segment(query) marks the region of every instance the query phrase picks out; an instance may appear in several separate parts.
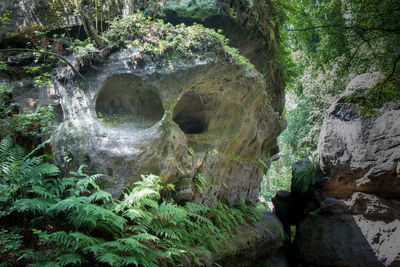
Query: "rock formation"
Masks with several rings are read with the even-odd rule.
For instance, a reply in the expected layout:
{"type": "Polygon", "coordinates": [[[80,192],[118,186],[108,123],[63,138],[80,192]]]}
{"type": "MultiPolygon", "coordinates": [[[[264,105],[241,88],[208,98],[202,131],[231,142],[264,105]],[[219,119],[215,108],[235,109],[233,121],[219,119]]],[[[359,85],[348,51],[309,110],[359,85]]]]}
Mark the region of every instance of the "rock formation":
{"type": "MultiPolygon", "coordinates": [[[[217,198],[231,205],[241,201],[257,201],[262,174],[258,159],[267,160],[276,153],[276,138],[284,127],[278,102],[273,100],[281,97],[273,93],[281,88],[271,88],[271,83],[264,80],[268,73],[262,74],[235,51],[223,44],[220,39],[213,37],[190,47],[183,55],[175,48],[157,56],[151,56],[134,48],[113,48],[103,55],[95,54],[82,60],[75,58],[76,66],[80,66],[85,79],[72,80],[70,71],[63,67],[57,69],[53,89],[42,88],[38,105],[51,104],[59,111],[59,123],[53,138],[55,161],[66,171],[85,163],[93,173],[101,173],[105,175],[101,182],[104,188],[117,197],[144,174],[152,173],[160,176],[165,184],[176,184],[176,200],[191,200],[214,205],[217,198]],[[202,178],[208,183],[204,190],[196,189],[202,178]]],[[[175,34],[187,38],[198,35],[197,26],[189,28],[179,25],[175,34]]],[[[24,88],[23,83],[16,83],[15,99],[22,95],[28,97],[29,86],[24,88]]],[[[154,24],[154,31],[161,32],[169,28],[154,24]]],[[[24,104],[24,99],[19,99],[20,104],[24,104]]]]}
{"type": "Polygon", "coordinates": [[[306,265],[327,266],[400,266],[400,200],[400,174],[399,170],[400,152],[400,103],[396,101],[386,104],[377,110],[377,115],[372,117],[360,116],[356,103],[349,102],[347,96],[352,95],[363,98],[362,90],[357,90],[372,87],[380,77],[378,73],[359,75],[351,81],[343,95],[328,109],[321,132],[318,150],[323,176],[319,184],[313,187],[307,195],[312,198],[300,208],[306,218],[298,225],[296,235],[296,245],[300,260],[306,265]]]}
{"type": "MultiPolygon", "coordinates": [[[[228,46],[221,35],[197,25],[191,27],[183,25],[175,26],[154,21],[141,24],[135,20],[136,26],[146,28],[141,36],[134,36],[137,32],[111,37],[106,38],[115,43],[101,49],[91,48],[79,55],[66,52],[62,54],[80,70],[81,78],[67,66],[58,66],[52,73],[53,86],[43,87],[36,91],[33,81],[17,73],[22,60],[29,64],[34,58],[32,53],[20,53],[15,60],[8,61],[13,77],[13,99],[20,104],[21,111],[27,108],[33,111],[38,106],[52,104],[56,112],[55,131],[51,138],[55,162],[65,172],[76,169],[83,164],[87,165],[89,173],[103,173],[99,184],[117,198],[143,175],[151,173],[161,176],[163,185],[175,184],[175,201],[191,201],[200,202],[213,206],[220,200],[230,205],[243,201],[257,201],[262,175],[260,159],[268,164],[270,157],[277,153],[276,139],[285,126],[282,116],[283,99],[283,84],[279,70],[274,64],[274,43],[268,43],[266,32],[258,32],[258,24],[245,24],[242,18],[235,20],[229,13],[234,9],[228,1],[222,10],[220,1],[208,1],[205,17],[197,16],[197,11],[188,16],[172,10],[169,4],[158,14],[171,22],[201,22],[216,29],[221,28],[232,40],[231,45],[238,48],[241,53],[249,58],[250,62],[232,47],[228,46]],[[133,41],[145,39],[152,42],[138,44],[133,41]],[[121,43],[127,39],[132,41],[129,45],[121,43]]],[[[273,255],[281,244],[282,225],[273,214],[267,213],[260,222],[245,224],[232,237],[232,242],[210,260],[225,265],[251,266],[259,256],[267,257],[273,255]]],[[[36,22],[46,25],[50,21],[40,15],[47,7],[46,2],[32,0],[25,6],[30,12],[14,9],[21,2],[16,0],[0,6],[0,10],[10,9],[21,24],[31,25],[36,22]],[[33,15],[25,20],[25,14],[33,15]]],[[[236,1],[245,10],[250,10],[247,1],[236,1]]],[[[189,1],[183,1],[179,5],[187,5],[189,1]]],[[[17,29],[13,23],[11,30],[17,29]]]]}

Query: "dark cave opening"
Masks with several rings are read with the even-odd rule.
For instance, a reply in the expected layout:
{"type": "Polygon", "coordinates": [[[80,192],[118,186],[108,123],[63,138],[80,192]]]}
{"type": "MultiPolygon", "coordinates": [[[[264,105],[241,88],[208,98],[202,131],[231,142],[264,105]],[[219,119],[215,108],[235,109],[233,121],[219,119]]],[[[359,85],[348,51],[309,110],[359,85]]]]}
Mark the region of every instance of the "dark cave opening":
{"type": "Polygon", "coordinates": [[[98,118],[104,125],[111,127],[117,127],[122,124],[133,127],[137,129],[145,129],[150,127],[162,119],[164,112],[163,106],[160,98],[155,90],[143,84],[137,78],[127,75],[123,75],[119,76],[115,76],[106,81],[104,86],[97,97],[96,106],[96,110],[98,118]]]}
{"type": "Polygon", "coordinates": [[[189,134],[199,134],[207,131],[208,126],[208,122],[206,118],[205,107],[203,102],[202,97],[194,93],[187,93],[180,99],[174,110],[173,115],[173,119],[179,126],[184,133],[189,134]]]}

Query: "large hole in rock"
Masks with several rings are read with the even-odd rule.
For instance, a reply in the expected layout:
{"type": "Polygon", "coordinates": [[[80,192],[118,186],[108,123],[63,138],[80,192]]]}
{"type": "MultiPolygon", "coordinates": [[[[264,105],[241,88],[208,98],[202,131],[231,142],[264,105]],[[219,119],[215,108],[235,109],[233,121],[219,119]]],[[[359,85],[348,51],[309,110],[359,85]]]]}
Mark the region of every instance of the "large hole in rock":
{"type": "Polygon", "coordinates": [[[98,118],[105,126],[112,127],[124,127],[138,129],[138,130],[145,129],[150,127],[162,119],[164,112],[161,100],[154,89],[149,86],[144,84],[140,79],[131,75],[120,75],[108,79],[105,83],[98,96],[96,103],[96,110],[98,118]]]}
{"type": "Polygon", "coordinates": [[[180,100],[174,110],[173,115],[173,119],[179,126],[184,133],[191,134],[197,134],[207,131],[208,124],[205,113],[205,108],[201,96],[194,93],[186,93],[180,100]]]}

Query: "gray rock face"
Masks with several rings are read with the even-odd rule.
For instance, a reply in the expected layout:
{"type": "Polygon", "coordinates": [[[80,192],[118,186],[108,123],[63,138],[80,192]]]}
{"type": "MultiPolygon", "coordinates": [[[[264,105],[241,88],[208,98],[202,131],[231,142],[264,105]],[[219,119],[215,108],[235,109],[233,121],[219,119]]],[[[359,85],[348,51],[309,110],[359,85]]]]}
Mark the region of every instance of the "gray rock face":
{"type": "Polygon", "coordinates": [[[176,185],[178,200],[193,200],[212,204],[216,198],[232,204],[240,200],[255,201],[258,197],[259,188],[262,177],[257,160],[272,153],[266,144],[273,143],[280,130],[278,117],[267,103],[268,96],[265,89],[266,85],[261,74],[254,69],[223,63],[214,58],[204,61],[189,62],[176,60],[171,66],[152,64],[142,69],[135,69],[122,59],[123,51],[112,54],[102,68],[86,75],[86,81],[79,84],[56,82],[55,87],[63,112],[64,120],[59,126],[54,137],[55,158],[58,165],[77,168],[80,164],[87,164],[92,172],[101,173],[107,176],[101,181],[105,189],[117,197],[143,174],[153,173],[159,175],[165,184],[172,183],[176,185]],[[194,185],[199,174],[207,179],[207,187],[200,193],[194,185]]]}
{"type": "Polygon", "coordinates": [[[310,213],[297,227],[296,236],[296,246],[301,261],[307,265],[324,266],[400,266],[400,200],[400,174],[399,170],[400,150],[400,106],[398,101],[388,103],[377,111],[377,117],[362,117],[357,110],[357,104],[346,102],[346,96],[353,95],[360,97],[366,95],[359,89],[372,87],[380,77],[378,73],[359,75],[351,81],[342,97],[334,103],[328,110],[323,124],[318,147],[321,167],[325,176],[322,182],[322,188],[313,188],[315,194],[312,201],[320,201],[319,208],[310,213]]]}
{"type": "Polygon", "coordinates": [[[345,201],[326,199],[317,214],[308,216],[297,228],[296,244],[301,260],[306,263],[318,266],[400,266],[400,253],[399,249],[400,241],[400,216],[399,201],[388,200],[373,195],[361,193],[355,193],[349,200],[345,201]]]}
{"type": "Polygon", "coordinates": [[[379,77],[377,73],[360,75],[350,82],[343,96],[328,109],[321,132],[318,148],[322,170],[328,179],[325,184],[326,190],[335,197],[349,197],[353,191],[369,192],[383,196],[394,197],[400,197],[400,102],[389,104],[378,110],[377,117],[366,118],[359,115],[356,104],[345,102],[346,96],[353,94],[359,88],[368,88],[374,85],[379,77]]]}

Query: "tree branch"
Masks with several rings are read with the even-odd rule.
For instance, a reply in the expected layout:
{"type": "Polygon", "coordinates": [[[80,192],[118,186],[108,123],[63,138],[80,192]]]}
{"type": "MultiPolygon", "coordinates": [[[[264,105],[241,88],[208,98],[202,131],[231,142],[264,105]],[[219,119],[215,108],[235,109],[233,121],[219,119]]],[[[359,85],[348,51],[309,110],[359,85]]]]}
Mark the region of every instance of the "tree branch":
{"type": "Polygon", "coordinates": [[[388,29],[375,27],[371,28],[367,28],[356,26],[344,26],[340,24],[334,24],[332,25],[322,25],[305,28],[299,29],[286,29],[289,31],[306,31],[316,29],[336,27],[340,27],[344,29],[357,29],[365,31],[372,31],[376,30],[377,31],[381,31],[395,33],[400,32],[400,28],[388,29]]]}
{"type": "Polygon", "coordinates": [[[392,72],[389,75],[384,81],[383,84],[384,84],[395,74],[396,70],[397,63],[400,59],[400,53],[395,60],[394,60],[392,68],[392,72]]]}
{"type": "Polygon", "coordinates": [[[346,65],[346,69],[348,69],[349,68],[352,61],[357,54],[360,48],[364,43],[365,45],[365,41],[363,39],[363,42],[359,44],[356,48],[355,52],[354,52],[346,65]]]}
{"type": "Polygon", "coordinates": [[[289,31],[306,31],[316,29],[325,28],[334,27],[338,27],[343,26],[339,24],[335,24],[333,25],[322,25],[305,28],[299,29],[286,29],[289,31]]]}
{"type": "Polygon", "coordinates": [[[38,50],[31,49],[25,48],[12,48],[8,49],[0,49],[0,52],[13,52],[24,51],[29,52],[40,53],[55,56],[60,59],[64,62],[71,68],[74,73],[75,74],[83,79],[85,78],[75,69],[75,68],[68,60],[61,56],[57,54],[51,52],[38,50]]]}

